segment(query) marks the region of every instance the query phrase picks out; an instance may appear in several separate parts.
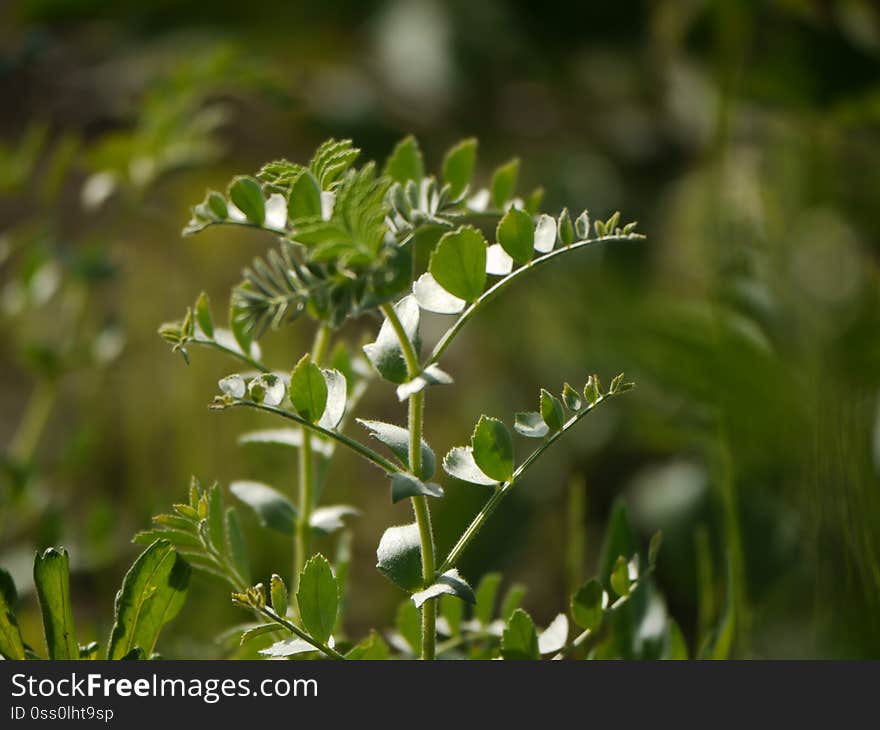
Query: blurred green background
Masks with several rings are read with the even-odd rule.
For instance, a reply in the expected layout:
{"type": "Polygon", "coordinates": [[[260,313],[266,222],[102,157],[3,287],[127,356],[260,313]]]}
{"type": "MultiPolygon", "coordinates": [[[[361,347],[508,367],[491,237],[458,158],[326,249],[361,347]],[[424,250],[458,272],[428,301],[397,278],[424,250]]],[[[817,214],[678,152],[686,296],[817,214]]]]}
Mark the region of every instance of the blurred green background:
{"type": "MultiPolygon", "coordinates": [[[[368,159],[380,159],[409,131],[417,136],[433,170],[447,146],[465,135],[480,137],[480,176],[515,154],[523,157],[522,190],[545,186],[545,208],[625,213],[649,239],[585,252],[533,275],[465,333],[443,362],[458,384],[428,403],[427,436],[438,452],[465,441],[481,411],[504,418],[534,406],[538,389],[625,371],[639,388],[589,419],[512,496],[466,556],[462,572],[473,581],[490,568],[531,586],[525,606],[543,624],[565,606],[569,588],[592,573],[611,502],[623,495],[639,531],[666,533],[657,582],[693,649],[701,641],[725,597],[725,556],[730,556],[738,614],[735,657],[880,657],[880,11],[870,0],[668,0],[570,3],[386,1],[299,3],[168,0],[25,0],[0,6],[0,428],[4,473],[0,504],[0,560],[27,594],[33,549],[59,543],[71,548],[80,633],[105,635],[120,577],[137,552],[130,536],[184,493],[191,473],[206,481],[258,478],[283,488],[296,469],[289,453],[234,444],[244,426],[274,425],[254,414],[208,412],[218,379],[235,366],[200,350],[187,368],[155,334],[159,322],[178,318],[202,288],[221,303],[247,262],[270,243],[258,233],[220,231],[182,241],[179,232],[205,191],[279,156],[304,161],[325,136],[352,137],[368,159]]],[[[406,505],[389,506],[384,480],[343,454],[330,477],[327,497],[365,510],[355,526],[349,631],[387,625],[402,596],[374,570],[374,549],[385,526],[409,519],[406,505]]],[[[215,656],[214,634],[241,617],[222,586],[198,576],[186,607],[162,639],[168,657],[215,656]]],[[[451,485],[435,517],[441,552],[486,498],[478,489],[451,485]]],[[[262,576],[288,568],[290,547],[247,521],[250,544],[262,576]]],[[[309,323],[301,321],[266,338],[271,361],[293,365],[310,341],[309,323]]],[[[366,417],[403,421],[389,387],[376,385],[360,407],[366,417]]],[[[21,618],[26,633],[40,633],[33,606],[21,618]]]]}

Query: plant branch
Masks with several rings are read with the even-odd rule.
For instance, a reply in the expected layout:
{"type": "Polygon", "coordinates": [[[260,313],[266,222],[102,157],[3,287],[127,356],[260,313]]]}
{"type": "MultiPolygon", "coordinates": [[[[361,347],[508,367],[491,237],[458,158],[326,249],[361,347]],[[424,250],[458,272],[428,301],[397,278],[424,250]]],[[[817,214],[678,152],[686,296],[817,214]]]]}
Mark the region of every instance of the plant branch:
{"type": "Polygon", "coordinates": [[[565,422],[560,430],[547,437],[520,465],[514,472],[510,479],[497,487],[490,498],[468,526],[436,572],[435,579],[456,565],[462,554],[492,515],[506,495],[525,474],[547,449],[586,415],[594,410],[598,405],[614,395],[611,393],[600,396],[594,403],[588,405],[565,422]]]}
{"type": "Polygon", "coordinates": [[[341,433],[324,428],[301,417],[297,414],[283,409],[258,403],[252,401],[236,400],[230,403],[214,407],[218,409],[229,407],[247,407],[275,414],[292,421],[315,433],[335,441],[345,446],[389,473],[402,473],[406,470],[363,444],[341,433]]]}
{"type": "MultiPolygon", "coordinates": [[[[653,572],[653,567],[649,566],[630,587],[629,593],[619,597],[601,612],[603,617],[616,611],[629,601],[630,598],[642,584],[653,572]]],[[[567,655],[583,644],[596,633],[596,629],[586,629],[571,642],[552,657],[552,660],[562,660],[567,655]]]]}
{"type": "Polygon", "coordinates": [[[198,338],[191,338],[190,342],[214,349],[238,360],[264,373],[272,372],[270,367],[240,351],[225,346],[215,340],[210,340],[198,338]]]}
{"type": "Polygon", "coordinates": [[[626,235],[611,235],[575,242],[568,246],[554,250],[522,266],[496,283],[488,289],[460,314],[453,325],[446,332],[434,348],[428,360],[424,362],[424,367],[436,363],[460,331],[480,309],[521,276],[566,253],[578,250],[594,244],[603,243],[618,240],[632,240],[645,238],[640,234],[628,234],[626,235]]]}

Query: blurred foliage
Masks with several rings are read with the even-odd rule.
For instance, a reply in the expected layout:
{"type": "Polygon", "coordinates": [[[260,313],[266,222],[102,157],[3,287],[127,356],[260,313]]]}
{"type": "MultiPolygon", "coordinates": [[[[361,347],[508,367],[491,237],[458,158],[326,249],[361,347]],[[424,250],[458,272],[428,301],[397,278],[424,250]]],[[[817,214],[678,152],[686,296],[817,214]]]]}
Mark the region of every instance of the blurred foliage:
{"type": "MultiPolygon", "coordinates": [[[[584,372],[625,370],[640,387],[560,449],[554,466],[503,505],[460,566],[472,583],[490,569],[531,587],[523,605],[546,626],[573,586],[602,569],[598,552],[611,501],[623,495],[641,539],[661,527],[666,541],[656,577],[692,651],[719,643],[709,632],[734,604],[734,656],[880,656],[880,214],[880,13],[869,0],[666,0],[613,3],[413,1],[304,4],[20,0],[0,7],[0,89],[10,102],[0,112],[0,233],[3,489],[0,499],[0,560],[26,595],[33,549],[63,542],[71,547],[73,579],[105,607],[136,551],[128,539],[180,493],[192,473],[229,480],[246,473],[279,484],[294,465],[264,447],[230,448],[241,425],[205,414],[221,364],[195,359],[188,378],[154,335],[156,322],[176,317],[190,303],[195,279],[218,295],[239,279],[238,263],[262,251],[247,232],[225,231],[197,243],[178,239],[190,204],[213,182],[273,158],[304,159],[323,137],[357,138],[367,159],[381,159],[405,131],[417,134],[431,160],[455,139],[479,135],[485,173],[515,149],[523,152],[522,188],[542,179],[549,209],[586,202],[599,217],[625,208],[649,241],[588,253],[526,281],[520,296],[493,304],[478,336],[465,335],[460,354],[449,354],[463,398],[434,404],[432,443],[452,444],[484,407],[503,414],[531,398],[538,383],[583,380],[584,372]]],[[[374,571],[372,549],[388,519],[387,494],[363,490],[361,466],[346,458],[327,477],[332,499],[359,505],[348,590],[374,596],[350,608],[351,633],[388,615],[400,598],[374,571]]],[[[222,588],[205,583],[166,633],[169,656],[210,655],[210,628],[236,619],[222,588]]],[[[440,553],[479,507],[480,495],[451,484],[435,519],[440,553]]],[[[264,340],[276,359],[304,350],[311,333],[298,324],[264,340]]],[[[257,541],[253,562],[268,576],[275,555],[290,552],[281,535],[257,541]]],[[[76,622],[92,635],[105,612],[85,605],[76,622]]],[[[367,396],[362,411],[391,421],[374,400],[367,396]]],[[[23,629],[41,619],[19,613],[23,629]]]]}

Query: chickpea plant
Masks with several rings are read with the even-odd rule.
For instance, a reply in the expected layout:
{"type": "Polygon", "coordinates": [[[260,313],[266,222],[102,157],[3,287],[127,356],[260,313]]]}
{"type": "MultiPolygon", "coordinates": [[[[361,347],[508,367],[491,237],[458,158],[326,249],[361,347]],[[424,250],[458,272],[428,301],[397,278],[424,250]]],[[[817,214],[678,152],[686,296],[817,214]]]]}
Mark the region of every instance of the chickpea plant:
{"type": "Polygon", "coordinates": [[[541,191],[517,197],[518,159],[497,167],[486,188],[473,185],[478,142],[467,138],[446,152],[439,175],[428,175],[416,140],[407,136],[395,148],[381,170],[372,162],[357,166],[359,152],[348,140],[324,142],[305,166],[282,159],[265,165],[255,176],[237,176],[223,193],[211,190],[194,209],[185,236],[219,226],[243,226],[271,234],[275,245],[243,270],[243,280],[230,293],[227,328],[217,326],[207,296],[202,292],[180,321],[162,324],[159,334],[187,360],[197,347],[217,351],[237,363],[236,370],[220,380],[215,410],[253,409],[278,418],[278,428],[242,434],[241,443],[271,443],[298,451],[295,488],[287,489],[252,481],[232,482],[229,492],[255,514],[262,526],[288,536],[292,553],[267,583],[253,584],[236,507],[227,507],[219,485],[191,484],[188,501],[155,518],[153,527],[134,538],[154,550],[171,544],[189,565],[225,581],[252,620],[236,630],[242,644],[260,638],[266,657],[366,659],[396,656],[537,659],[541,657],[687,655],[679,630],[669,618],[654,650],[641,651],[635,626],[658,598],[650,580],[660,542],[657,534],[643,559],[621,504],[615,508],[606,537],[599,576],[580,587],[572,597],[569,614],[579,633],[570,630],[568,614],[562,612],[541,632],[520,605],[525,589],[514,584],[498,603],[501,576],[487,574],[473,590],[459,570],[459,560],[504,499],[558,440],[600,405],[633,387],[620,374],[605,388],[595,374],[579,385],[539,391],[535,409],[504,419],[482,415],[466,443],[450,448],[441,460],[422,435],[428,395],[454,383],[442,360],[460,332],[494,299],[537,268],[604,242],[641,239],[633,223],[622,224],[617,213],[607,220],[591,220],[588,213],[541,213],[541,191]],[[394,631],[349,641],[341,629],[349,534],[345,523],[359,514],[353,506],[322,504],[327,466],[337,449],[347,449],[377,467],[393,502],[410,501],[414,522],[387,528],[376,549],[378,571],[410,596],[397,611],[394,631]],[[439,472],[486,492],[486,501],[446,555],[437,555],[431,526],[431,502],[444,498],[439,472]],[[314,322],[314,344],[295,362],[269,365],[262,360],[260,337],[300,318],[314,322]],[[382,386],[408,407],[405,425],[353,417],[365,388],[382,386]],[[381,322],[367,345],[345,340],[340,326],[354,318],[381,322]],[[446,316],[450,325],[432,348],[423,342],[420,325],[424,316],[446,316]],[[338,535],[338,547],[332,561],[312,549],[315,534],[338,535]],[[430,247],[426,270],[420,270],[416,247],[430,247]]]}

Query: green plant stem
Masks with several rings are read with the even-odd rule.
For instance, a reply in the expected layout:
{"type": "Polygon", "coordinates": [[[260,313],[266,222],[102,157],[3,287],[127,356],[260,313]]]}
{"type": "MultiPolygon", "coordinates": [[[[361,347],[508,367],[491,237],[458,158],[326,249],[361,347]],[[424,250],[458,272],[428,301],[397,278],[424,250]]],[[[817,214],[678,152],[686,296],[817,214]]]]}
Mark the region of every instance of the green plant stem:
{"type": "Polygon", "coordinates": [[[402,473],[406,470],[363,444],[337,431],[331,431],[304,419],[297,414],[277,407],[257,403],[253,401],[237,400],[227,404],[220,405],[213,408],[220,409],[228,407],[246,407],[271,413],[292,421],[315,433],[342,444],[362,457],[378,466],[388,473],[402,473]]]}
{"type": "Polygon", "coordinates": [[[262,363],[244,353],[227,347],[214,340],[194,339],[190,342],[214,349],[227,355],[264,373],[272,372],[270,368],[262,363]]]}
{"type": "MultiPolygon", "coordinates": [[[[299,513],[296,525],[296,533],[294,548],[293,575],[291,581],[290,602],[296,613],[296,594],[299,578],[311,553],[311,516],[314,505],[315,483],[314,455],[310,430],[303,425],[298,471],[299,513]]],[[[324,358],[330,341],[331,329],[323,323],[318,326],[311,350],[312,361],[319,365],[324,358]]]]}
{"type": "Polygon", "coordinates": [[[437,362],[459,332],[476,313],[521,276],[564,254],[596,244],[619,240],[641,240],[645,236],[633,233],[625,235],[611,235],[575,242],[568,246],[556,249],[527,263],[499,281],[488,289],[460,314],[452,326],[443,336],[434,348],[428,360],[424,362],[424,367],[437,362]]]}
{"type": "Polygon", "coordinates": [[[274,622],[278,624],[299,638],[305,641],[330,658],[338,660],[345,660],[344,656],[320,641],[314,638],[287,619],[265,606],[256,609],[262,614],[274,622]]]}
{"type": "Polygon", "coordinates": [[[36,384],[30,396],[24,413],[17,429],[9,446],[9,455],[14,460],[21,463],[26,463],[30,462],[36,449],[53,407],[57,391],[57,387],[54,381],[41,379],[36,384]]]}
{"type": "Polygon", "coordinates": [[[311,539],[311,528],[310,524],[312,508],[312,491],[314,474],[313,465],[313,452],[310,433],[303,427],[298,471],[299,513],[297,517],[294,550],[293,574],[291,580],[291,589],[289,593],[291,605],[296,610],[296,593],[300,576],[310,555],[311,539]]]}
{"type": "Polygon", "coordinates": [[[545,439],[542,444],[531,453],[514,472],[510,479],[497,487],[490,498],[468,526],[436,572],[435,578],[455,566],[463,553],[498,507],[503,499],[541,455],[558,439],[581,419],[601,403],[608,399],[613,394],[606,394],[574,415],[564,424],[562,428],[545,439]]]}
{"type": "MultiPolygon", "coordinates": [[[[419,530],[422,560],[423,588],[433,584],[435,572],[435,553],[430,511],[426,497],[421,495],[411,498],[416,522],[419,530]]],[[[408,405],[409,463],[411,473],[418,478],[421,473],[421,442],[422,438],[425,394],[423,390],[410,395],[408,405]]],[[[421,371],[416,353],[393,307],[387,304],[382,306],[381,310],[392,326],[397,336],[406,363],[409,379],[415,378],[421,371]]],[[[421,659],[426,660],[435,659],[436,635],[436,600],[427,600],[421,606],[421,659]]]]}

